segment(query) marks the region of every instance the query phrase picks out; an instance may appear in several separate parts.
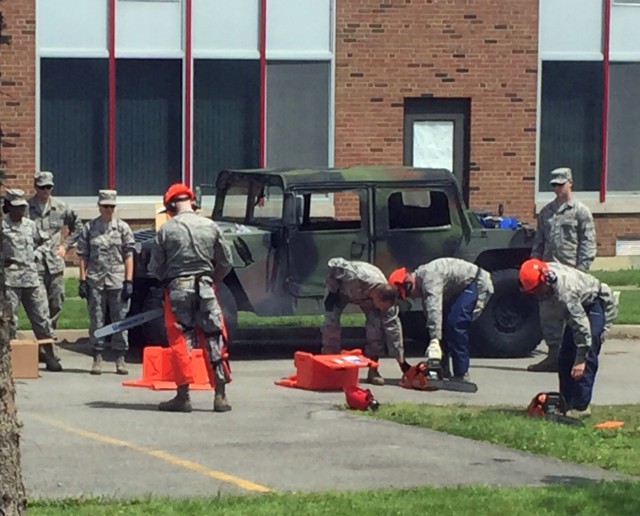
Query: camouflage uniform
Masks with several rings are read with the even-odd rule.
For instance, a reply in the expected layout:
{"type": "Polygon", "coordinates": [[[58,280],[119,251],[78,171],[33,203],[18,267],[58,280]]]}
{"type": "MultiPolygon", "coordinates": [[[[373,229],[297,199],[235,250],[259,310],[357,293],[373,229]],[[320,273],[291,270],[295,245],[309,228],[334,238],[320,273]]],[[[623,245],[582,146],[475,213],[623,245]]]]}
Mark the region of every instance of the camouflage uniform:
{"type": "MultiPolygon", "coordinates": [[[[5,214],[2,221],[3,229],[2,250],[4,259],[6,294],[13,316],[9,324],[10,339],[16,338],[18,322],[17,312],[21,301],[31,323],[36,339],[55,338],[48,311],[46,293],[38,275],[38,263],[42,262],[48,249],[47,235],[40,232],[33,221],[25,217],[17,222],[12,221],[9,214],[5,214]]],[[[22,190],[7,190],[6,200],[14,206],[28,206],[22,190]]],[[[53,347],[50,343],[40,347],[49,359],[53,359],[53,347]]]]}
{"type": "Polygon", "coordinates": [[[559,389],[570,407],[583,411],[590,403],[598,365],[598,356],[606,333],[610,328],[617,314],[618,308],[611,289],[592,276],[568,266],[556,263],[548,263],[549,269],[555,273],[557,280],[552,286],[552,292],[547,298],[550,309],[559,315],[566,326],[559,335],[553,335],[554,340],[561,342],[559,357],[559,389]],[[571,376],[572,366],[585,362],[584,377],[575,381],[571,376]]]}
{"type": "Polygon", "coordinates": [[[337,293],[341,296],[341,302],[336,305],[331,312],[325,313],[322,329],[322,354],[340,353],[341,347],[341,337],[340,321],[341,315],[348,302],[358,305],[366,317],[365,329],[367,342],[365,348],[365,354],[369,357],[376,358],[382,356],[387,351],[389,355],[402,362],[404,358],[402,330],[398,314],[398,307],[394,306],[386,312],[382,312],[374,306],[373,300],[369,295],[370,290],[377,285],[387,283],[386,276],[376,267],[368,263],[357,261],[348,261],[342,258],[334,258],[328,261],[328,271],[325,282],[328,292],[337,293]]]}
{"type": "MultiPolygon", "coordinates": [[[[546,262],[557,262],[577,269],[581,271],[588,271],[596,256],[596,236],[595,227],[592,215],[587,207],[582,203],[574,199],[563,202],[556,199],[545,206],[538,215],[536,235],[530,257],[540,259],[546,262]]],[[[564,325],[564,321],[546,300],[542,300],[539,304],[541,326],[544,338],[550,350],[550,356],[555,356],[560,348],[564,325]]],[[[572,179],[570,169],[562,168],[552,171],[552,182],[572,179]]]]}
{"type": "Polygon", "coordinates": [[[445,357],[450,355],[453,362],[453,374],[458,377],[466,375],[469,365],[468,333],[471,323],[481,314],[494,291],[490,273],[473,264],[457,258],[439,258],[415,269],[416,281],[416,288],[420,290],[430,339],[437,339],[442,342],[442,346],[445,357]]]}
{"type": "MultiPolygon", "coordinates": [[[[82,230],[82,222],[73,210],[61,201],[53,197],[50,198],[46,205],[40,204],[35,196],[29,199],[29,218],[35,222],[39,230],[49,235],[49,249],[42,262],[38,264],[38,272],[47,292],[49,309],[52,323],[54,330],[65,300],[64,279],[65,259],[59,256],[56,251],[61,244],[66,252],[74,246],[82,230]],[[70,232],[63,245],[61,232],[65,225],[70,232]]],[[[54,183],[44,174],[53,175],[48,172],[43,172],[36,176],[36,186],[54,183]],[[41,180],[40,176],[45,176],[41,180]]]]}
{"type": "MultiPolygon", "coordinates": [[[[125,275],[124,259],[134,252],[134,239],[132,231],[127,223],[115,217],[109,222],[104,222],[98,217],[85,224],[77,243],[77,255],[87,262],[87,274],[86,278],[89,288],[90,341],[96,353],[100,353],[104,348],[104,338],[96,339],[94,335],[95,330],[105,325],[105,315],[108,308],[112,323],[124,319],[128,313],[129,301],[123,301],[121,296],[125,275]]],[[[128,349],[127,331],[115,333],[111,338],[111,344],[114,350],[124,351],[128,349]]]]}
{"type": "Polygon", "coordinates": [[[195,328],[200,328],[204,335],[207,348],[207,354],[215,372],[216,386],[223,385],[229,380],[224,368],[223,343],[221,335],[222,323],[222,311],[215,293],[214,281],[221,281],[231,269],[230,261],[231,257],[230,251],[217,224],[209,219],[190,211],[183,212],[168,220],[159,230],[152,251],[148,271],[165,284],[170,307],[180,328],[186,339],[188,348],[199,347],[195,328]]]}

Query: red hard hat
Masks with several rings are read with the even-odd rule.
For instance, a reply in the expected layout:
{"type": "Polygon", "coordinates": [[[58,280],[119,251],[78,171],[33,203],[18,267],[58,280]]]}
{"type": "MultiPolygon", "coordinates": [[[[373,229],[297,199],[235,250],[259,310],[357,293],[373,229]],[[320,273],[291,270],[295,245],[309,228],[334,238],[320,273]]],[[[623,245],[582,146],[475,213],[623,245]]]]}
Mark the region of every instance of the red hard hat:
{"type": "Polygon", "coordinates": [[[396,287],[398,290],[399,297],[403,299],[406,298],[407,293],[405,285],[406,281],[407,271],[406,267],[402,267],[395,270],[389,275],[388,282],[391,286],[396,287]]]}
{"type": "Polygon", "coordinates": [[[163,203],[166,205],[173,200],[178,197],[184,197],[193,200],[195,196],[192,190],[188,186],[183,183],[175,183],[169,187],[164,195],[163,199],[163,203]]]}
{"type": "Polygon", "coordinates": [[[544,283],[544,272],[547,268],[547,264],[539,259],[529,259],[522,264],[519,271],[519,282],[521,287],[524,292],[532,292],[542,283],[544,283]]]}
{"type": "Polygon", "coordinates": [[[347,404],[351,409],[366,411],[375,400],[372,392],[368,389],[361,388],[356,385],[352,385],[344,388],[347,404]]]}

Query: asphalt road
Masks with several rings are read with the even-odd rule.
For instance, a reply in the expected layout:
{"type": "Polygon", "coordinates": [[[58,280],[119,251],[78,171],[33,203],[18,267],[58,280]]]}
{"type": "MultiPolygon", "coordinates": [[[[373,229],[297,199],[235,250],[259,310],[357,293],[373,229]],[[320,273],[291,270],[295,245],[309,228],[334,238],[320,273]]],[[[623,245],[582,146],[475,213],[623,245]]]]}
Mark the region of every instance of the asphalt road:
{"type": "MultiPolygon", "coordinates": [[[[292,359],[239,360],[233,363],[234,381],[227,391],[234,410],[226,414],[212,413],[212,392],[192,392],[193,414],[170,414],[157,412],[157,403],[172,396],[172,392],[121,387],[122,378],[112,373],[113,364],[107,364],[102,377],[89,376],[90,357],[76,350],[62,350],[65,373],[42,372],[40,379],[17,381],[19,415],[23,423],[22,454],[25,481],[30,497],[56,497],[101,495],[128,497],[155,494],[177,496],[294,491],[338,490],[426,485],[438,486],[477,483],[497,485],[537,485],[617,478],[614,473],[435,432],[362,417],[337,408],[345,402],[343,393],[321,393],[275,386],[273,381],[294,372],[292,359]]],[[[540,357],[511,360],[473,360],[471,374],[480,387],[476,394],[407,391],[394,385],[372,388],[380,403],[405,400],[437,403],[510,404],[524,407],[536,391],[556,389],[556,375],[524,372],[526,366],[540,357]]],[[[640,391],[635,380],[640,363],[640,346],[637,341],[609,341],[604,351],[594,404],[640,403],[640,391]]],[[[380,371],[390,379],[399,377],[394,361],[383,360],[380,371]]],[[[140,377],[140,364],[133,364],[130,378],[140,377]]]]}

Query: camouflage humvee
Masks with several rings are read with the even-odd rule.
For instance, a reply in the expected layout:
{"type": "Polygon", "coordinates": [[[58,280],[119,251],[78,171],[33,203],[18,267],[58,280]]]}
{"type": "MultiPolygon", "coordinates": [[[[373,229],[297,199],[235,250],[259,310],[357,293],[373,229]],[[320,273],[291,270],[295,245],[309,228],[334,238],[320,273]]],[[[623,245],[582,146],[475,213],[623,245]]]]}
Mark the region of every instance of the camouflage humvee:
{"type": "MultiPolygon", "coordinates": [[[[219,289],[228,324],[233,328],[237,320],[237,310],[250,311],[260,316],[323,314],[324,280],[328,259],[335,257],[372,262],[386,274],[398,266],[416,267],[438,257],[451,256],[468,260],[492,272],[496,291],[484,314],[474,325],[473,348],[477,356],[524,356],[533,350],[541,339],[536,301],[518,292],[517,268],[530,254],[534,232],[529,228],[489,229],[483,227],[478,216],[465,207],[456,181],[449,171],[391,166],[360,166],[342,169],[224,170],[217,177],[212,218],[221,226],[232,247],[234,268],[219,289]]],[[[132,312],[145,310],[159,303],[161,295],[152,279],[146,277],[147,247],[154,232],[145,231],[135,234],[143,248],[136,261],[136,291],[132,312]]],[[[421,304],[412,302],[403,307],[402,319],[406,336],[413,338],[427,338],[421,304]]],[[[146,338],[140,332],[132,332],[132,338],[146,338]]]]}

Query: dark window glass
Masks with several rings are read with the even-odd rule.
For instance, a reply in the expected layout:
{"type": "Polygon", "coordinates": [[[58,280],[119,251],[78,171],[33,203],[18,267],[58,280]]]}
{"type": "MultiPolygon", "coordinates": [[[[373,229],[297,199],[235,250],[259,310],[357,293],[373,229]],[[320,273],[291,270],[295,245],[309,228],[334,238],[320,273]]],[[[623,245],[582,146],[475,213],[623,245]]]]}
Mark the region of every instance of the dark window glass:
{"type": "Polygon", "coordinates": [[[201,59],[194,62],[194,113],[193,160],[194,184],[202,183],[209,184],[214,183],[219,171],[226,168],[257,168],[259,163],[259,62],[254,60],[207,60],[201,59]]]}
{"type": "Polygon", "coordinates": [[[163,193],[170,183],[180,181],[182,176],[182,64],[180,60],[158,59],[149,60],[137,59],[118,59],[116,73],[116,188],[120,194],[139,195],[163,193]]]}
{"type": "Polygon", "coordinates": [[[574,178],[574,191],[599,191],[601,160],[602,96],[602,62],[579,62],[559,61],[557,62],[544,62],[542,68],[542,87],[540,153],[540,191],[550,191],[549,178],[550,171],[558,167],[567,166],[572,169],[574,178]]]}
{"type": "Polygon", "coordinates": [[[639,95],[640,73],[640,63],[611,63],[610,76],[610,96],[608,127],[608,152],[607,189],[613,191],[640,191],[640,99],[639,95]]]}
{"type": "Polygon", "coordinates": [[[328,165],[329,119],[330,63],[326,62],[311,63],[307,62],[270,62],[267,66],[267,166],[277,168],[323,167],[328,165]]]}
{"type": "Polygon", "coordinates": [[[99,189],[107,187],[107,140],[108,68],[107,59],[82,59],[42,58],[41,63],[41,84],[40,129],[41,169],[53,171],[55,178],[55,194],[62,196],[94,196],[99,189]]]}
{"type": "Polygon", "coordinates": [[[396,192],[390,195],[388,200],[389,218],[389,229],[428,228],[439,228],[451,225],[448,197],[444,192],[424,190],[407,190],[400,192],[396,192]]]}

